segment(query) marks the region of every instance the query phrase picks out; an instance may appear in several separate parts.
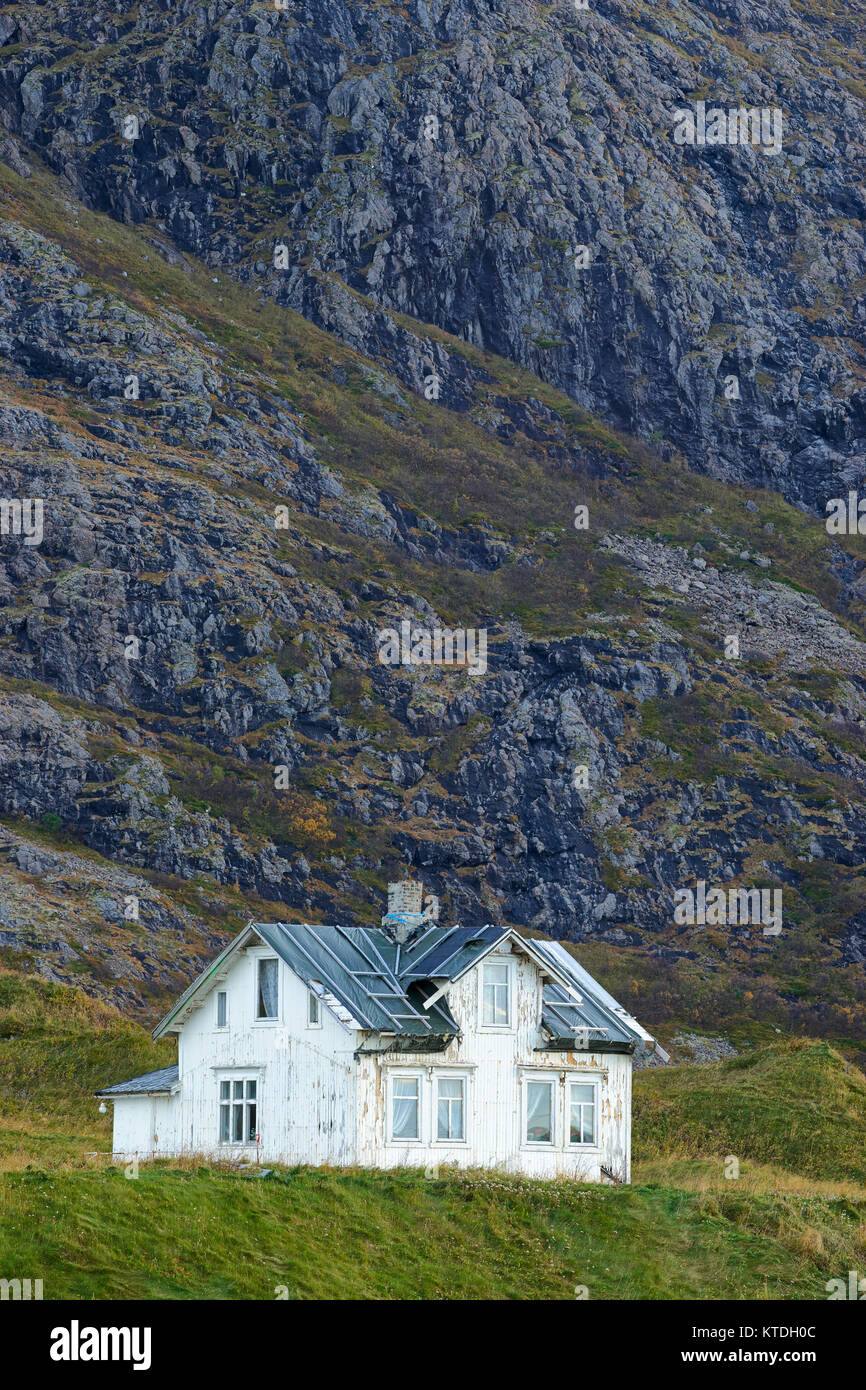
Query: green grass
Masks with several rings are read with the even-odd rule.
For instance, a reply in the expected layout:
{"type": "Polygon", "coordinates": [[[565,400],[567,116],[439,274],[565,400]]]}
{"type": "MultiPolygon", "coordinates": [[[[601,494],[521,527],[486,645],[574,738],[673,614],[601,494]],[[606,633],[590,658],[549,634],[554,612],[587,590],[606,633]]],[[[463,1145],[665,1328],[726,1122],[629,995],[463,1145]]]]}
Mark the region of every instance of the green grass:
{"type": "Polygon", "coordinates": [[[727,1061],[696,1067],[657,1068],[641,1073],[636,1086],[633,1119],[635,1159],[640,1160],[668,1156],[734,1155],[816,1179],[866,1181],[866,1077],[827,1044],[799,1040],[749,1051],[727,1061]]]}
{"type": "Polygon", "coordinates": [[[45,1280],[45,1298],[272,1299],[281,1287],[294,1299],[572,1299],[579,1284],[595,1299],[823,1298],[827,1279],[856,1266],[859,1230],[866,1203],[789,1200],[772,1197],[710,1196],[651,1187],[617,1190],[454,1173],[433,1181],[412,1170],[389,1173],[300,1169],[265,1179],[228,1174],[214,1168],[145,1167],[134,1180],[115,1170],[101,1174],[29,1172],[7,1176],[0,1185],[0,1276],[24,1269],[45,1280]]]}
{"type": "Polygon", "coordinates": [[[106,1151],[111,1145],[111,1115],[99,1116],[93,1092],[108,1084],[170,1064],[177,1059],[173,1043],[154,1044],[143,1028],[123,1018],[116,1009],[88,997],[82,991],[0,969],[0,1167],[19,1167],[31,1161],[63,1163],[80,1160],[86,1149],[106,1151]]]}

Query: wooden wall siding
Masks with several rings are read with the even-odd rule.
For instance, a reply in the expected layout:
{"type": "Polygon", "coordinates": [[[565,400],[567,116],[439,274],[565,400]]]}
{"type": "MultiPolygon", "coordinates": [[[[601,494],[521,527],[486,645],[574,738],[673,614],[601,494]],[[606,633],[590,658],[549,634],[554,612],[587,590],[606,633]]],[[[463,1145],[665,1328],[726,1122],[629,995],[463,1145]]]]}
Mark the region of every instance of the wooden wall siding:
{"type": "Polygon", "coordinates": [[[603,1166],[624,1180],[629,1181],[631,1082],[631,1057],[627,1054],[583,1052],[538,1053],[540,988],[536,966],[524,956],[508,951],[487,957],[487,962],[509,959],[514,975],[514,1030],[500,1032],[476,1031],[480,1020],[479,977],[482,966],[476,967],[448,990],[448,1002],[464,1036],[441,1054],[392,1054],[360,1058],[358,1073],[359,1164],[378,1167],[448,1165],[467,1167],[499,1167],[543,1177],[565,1175],[600,1181],[603,1166]],[[523,1071],[551,1074],[557,1079],[559,1133],[553,1148],[527,1147],[523,1142],[523,1071]],[[600,1086],[598,1147],[591,1150],[569,1149],[562,1144],[566,1082],[565,1078],[598,1078],[600,1086]],[[428,1143],[389,1142],[388,1076],[415,1068],[422,1074],[422,1134],[428,1143]],[[435,1142],[432,1085],[433,1075],[451,1070],[467,1072],[466,1144],[456,1145],[435,1142]]]}
{"type": "Polygon", "coordinates": [[[481,964],[448,989],[446,997],[463,1034],[442,1053],[355,1055],[376,1043],[368,1034],[345,1027],[324,1005],[319,1028],[307,1027],[308,988],[280,961],[279,965],[279,1018],[274,1024],[255,1019],[256,961],[273,953],[263,945],[242,950],[231,960],[205,1000],[184,1023],[179,1042],[180,1094],[172,1097],[122,1097],[115,1100],[115,1151],[124,1153],[256,1158],[256,1145],[221,1145],[218,1140],[219,1079],[244,1072],[258,1079],[259,1158],[266,1162],[375,1166],[379,1167],[447,1165],[502,1168],[540,1177],[568,1176],[601,1181],[603,1167],[627,1182],[630,1177],[631,1056],[619,1053],[539,1052],[540,983],[536,965],[507,944],[487,961],[508,961],[512,972],[512,1029],[479,1032],[481,964]],[[523,1140],[523,1091],[527,1071],[554,1077],[557,1133],[552,1147],[528,1147],[523,1140]],[[598,1144],[589,1150],[565,1146],[567,1080],[572,1078],[597,1079],[600,1087],[598,1144]],[[389,1076],[415,1069],[422,1082],[422,1142],[389,1142],[389,1076]],[[467,1078],[464,1144],[435,1140],[432,1083],[436,1073],[463,1072],[467,1078]],[[216,993],[227,991],[228,1028],[216,1027],[216,993]]]}
{"type": "MultiPolygon", "coordinates": [[[[227,972],[183,1026],[179,1042],[179,1071],[182,1087],[170,1106],[175,1121],[162,1120],[156,1152],[174,1154],[183,1153],[256,1158],[256,1145],[221,1145],[218,1141],[219,1079],[244,1071],[258,1080],[257,1128],[261,1136],[260,1156],[267,1161],[347,1164],[353,1162],[355,1137],[353,1057],[357,1037],[342,1026],[324,1006],[321,1010],[321,1028],[307,1028],[308,992],[305,985],[280,961],[279,966],[279,1020],[275,1023],[255,1020],[256,959],[274,954],[262,946],[239,952],[228,965],[227,972]],[[228,1029],[216,1028],[216,992],[227,990],[228,1029]]],[[[141,1122],[133,1116],[129,1098],[115,1101],[115,1151],[140,1152],[141,1122]]]]}

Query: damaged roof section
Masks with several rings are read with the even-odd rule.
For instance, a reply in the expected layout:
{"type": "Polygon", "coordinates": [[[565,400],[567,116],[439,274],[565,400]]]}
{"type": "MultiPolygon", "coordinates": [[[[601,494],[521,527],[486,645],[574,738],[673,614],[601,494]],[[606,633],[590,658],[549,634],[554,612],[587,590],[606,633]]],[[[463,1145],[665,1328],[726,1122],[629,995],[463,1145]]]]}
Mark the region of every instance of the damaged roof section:
{"type": "Polygon", "coordinates": [[[320,993],[347,1026],[374,1032],[429,1040],[436,1036],[450,1039],[460,1031],[443,997],[426,1009],[424,1003],[435,991],[422,989],[420,981],[402,979],[397,971],[400,948],[383,929],[255,923],[254,929],[309,987],[320,993]]]}
{"type": "Polygon", "coordinates": [[[490,925],[479,928],[466,927],[436,928],[427,931],[415,941],[403,947],[399,967],[400,978],[404,980],[429,979],[456,980],[484,954],[509,934],[509,929],[490,925]]]}
{"type": "Polygon", "coordinates": [[[655,1048],[666,1061],[668,1056],[655,1040],[579,963],[559,942],[535,939],[531,943],[533,951],[556,972],[562,982],[548,981],[543,988],[542,1030],[551,1048],[572,1045],[576,1037],[584,1046],[598,1050],[640,1047],[655,1048]]]}

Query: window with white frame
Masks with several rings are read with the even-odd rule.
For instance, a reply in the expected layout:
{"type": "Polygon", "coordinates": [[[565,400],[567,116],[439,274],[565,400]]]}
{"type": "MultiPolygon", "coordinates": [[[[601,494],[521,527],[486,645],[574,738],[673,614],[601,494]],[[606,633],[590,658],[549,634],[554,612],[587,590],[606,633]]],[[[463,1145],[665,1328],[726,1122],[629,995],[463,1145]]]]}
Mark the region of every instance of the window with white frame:
{"type": "Polygon", "coordinates": [[[597,1087],[594,1083],[574,1082],[568,1086],[569,1100],[569,1143],[573,1145],[592,1145],[596,1144],[597,1126],[596,1112],[597,1104],[597,1087]]]}
{"type": "Polygon", "coordinates": [[[225,990],[217,991],[216,1000],[216,1028],[227,1028],[227,993],[225,990]]]}
{"type": "Polygon", "coordinates": [[[246,1143],[255,1142],[257,1131],[257,1082],[254,1077],[222,1079],[219,1084],[219,1143],[246,1143]]]}
{"type": "Polygon", "coordinates": [[[256,1019],[261,1020],[277,1019],[278,1015],[278,962],[276,958],[260,958],[257,962],[256,1013],[256,1019]]]}
{"type": "Polygon", "coordinates": [[[510,989],[510,967],[508,963],[489,962],[482,965],[482,1027],[505,1028],[510,1026],[511,1012],[510,989]]]}
{"type": "Polygon", "coordinates": [[[416,1075],[393,1075],[391,1082],[391,1138],[395,1140],[420,1140],[421,1107],[420,1096],[420,1077],[416,1075]]]}
{"type": "Polygon", "coordinates": [[[311,988],[308,991],[307,1018],[307,1027],[316,1028],[321,1026],[321,1003],[317,993],[311,988]]]}
{"type": "Polygon", "coordinates": [[[438,1075],[435,1080],[436,1093],[435,1097],[436,1131],[436,1141],[462,1142],[465,1140],[466,1078],[462,1076],[452,1076],[438,1075]]]}
{"type": "Polygon", "coordinates": [[[525,1098],[525,1129],[524,1136],[526,1144],[554,1144],[554,1081],[545,1079],[527,1079],[524,1084],[525,1098]]]}

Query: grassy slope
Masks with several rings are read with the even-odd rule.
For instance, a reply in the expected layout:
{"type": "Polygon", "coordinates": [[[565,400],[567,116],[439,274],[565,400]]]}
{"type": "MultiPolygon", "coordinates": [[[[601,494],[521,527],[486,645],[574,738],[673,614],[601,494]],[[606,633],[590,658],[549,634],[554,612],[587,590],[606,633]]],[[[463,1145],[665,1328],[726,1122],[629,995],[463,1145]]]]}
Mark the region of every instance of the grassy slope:
{"type": "Polygon", "coordinates": [[[85,1153],[110,1146],[110,1116],[99,1117],[92,1089],[170,1060],[170,1052],[112,1010],[71,989],[0,972],[0,1168],[0,1277],[42,1277],[47,1298],[272,1298],[280,1285],[294,1298],[573,1298],[576,1285],[586,1285],[591,1299],[824,1298],[826,1280],[862,1264],[866,1242],[866,1191],[863,1159],[866,1081],[825,1044],[781,1044],[719,1066],[675,1068],[636,1074],[636,1186],[614,1189],[449,1171],[433,1181],[412,1170],[384,1173],[298,1169],[259,1179],[213,1165],[163,1163],[143,1166],[136,1180],[85,1153]],[[738,1154],[742,1180],[725,1181],[721,1156],[738,1154]]]}
{"type": "Polygon", "coordinates": [[[815,1179],[866,1181],[866,1078],[827,1044],[797,1041],[759,1049],[720,1063],[697,1067],[658,1068],[642,1075],[636,1088],[634,1119],[636,1160],[660,1156],[740,1155],[815,1179]]]}
{"type": "Polygon", "coordinates": [[[590,1298],[822,1298],[827,1279],[857,1266],[858,1228],[866,1203],[728,1194],[713,1196],[648,1187],[615,1190],[456,1175],[432,1182],[413,1170],[389,1174],[303,1170],[262,1180],[203,1169],[143,1169],[134,1182],[116,1171],[108,1175],[27,1173],[6,1177],[0,1187],[0,1246],[5,1252],[3,1275],[24,1269],[44,1278],[46,1298],[273,1298],[278,1285],[301,1298],[573,1298],[576,1284],[586,1285],[590,1298]]]}
{"type": "Polygon", "coordinates": [[[89,998],[83,992],[0,969],[0,1166],[11,1169],[35,1161],[57,1163],[81,1161],[84,1151],[111,1149],[111,1116],[99,1116],[92,1092],[106,1084],[170,1064],[177,1056],[173,1043],[153,1044],[145,1030],[125,1019],[116,1009],[89,998]]]}

